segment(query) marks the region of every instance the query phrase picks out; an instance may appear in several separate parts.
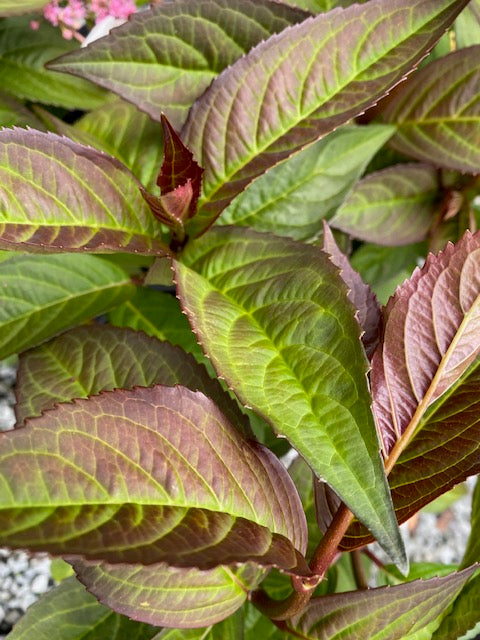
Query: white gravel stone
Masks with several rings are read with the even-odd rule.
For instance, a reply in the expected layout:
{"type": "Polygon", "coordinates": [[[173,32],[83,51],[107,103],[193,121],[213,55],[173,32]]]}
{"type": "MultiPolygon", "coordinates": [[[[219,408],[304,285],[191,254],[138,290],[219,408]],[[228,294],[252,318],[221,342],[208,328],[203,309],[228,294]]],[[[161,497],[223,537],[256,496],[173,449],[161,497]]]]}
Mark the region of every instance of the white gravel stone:
{"type": "Polygon", "coordinates": [[[37,574],[31,583],[31,589],[33,593],[37,594],[41,594],[47,591],[48,589],[49,576],[46,574],[37,574]]]}

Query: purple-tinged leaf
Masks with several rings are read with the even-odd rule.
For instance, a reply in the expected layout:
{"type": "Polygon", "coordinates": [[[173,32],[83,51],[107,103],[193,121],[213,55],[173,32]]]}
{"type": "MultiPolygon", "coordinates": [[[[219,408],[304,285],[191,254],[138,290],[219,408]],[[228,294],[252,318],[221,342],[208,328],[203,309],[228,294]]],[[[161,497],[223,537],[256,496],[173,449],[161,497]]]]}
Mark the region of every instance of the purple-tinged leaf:
{"type": "MultiPolygon", "coordinates": [[[[374,411],[382,444],[395,509],[399,522],[403,522],[424,506],[469,476],[480,472],[480,425],[478,419],[480,404],[480,235],[467,232],[457,245],[450,244],[437,256],[429,255],[423,268],[415,271],[411,279],[400,286],[386,308],[383,342],[374,354],[371,375],[374,411]]],[[[342,544],[344,548],[355,548],[371,541],[363,527],[354,522],[342,544]]]]}
{"type": "Polygon", "coordinates": [[[184,122],[190,107],[219,73],[261,41],[293,24],[306,19],[310,14],[298,9],[267,0],[177,0],[173,3],[158,3],[150,9],[131,16],[128,23],[116,29],[104,38],[48,64],[50,69],[68,72],[88,79],[115,92],[158,120],[163,111],[177,128],[184,122]]]}
{"type": "Polygon", "coordinates": [[[150,566],[111,564],[77,560],[73,565],[78,577],[101,602],[114,610],[131,618],[155,625],[180,628],[190,628],[203,627],[217,622],[226,618],[233,613],[245,602],[248,592],[257,586],[264,573],[251,563],[235,568],[222,567],[209,571],[177,569],[160,564],[150,566]]]}
{"type": "Polygon", "coordinates": [[[86,114],[71,125],[38,106],[35,107],[35,112],[52,132],[65,136],[77,143],[95,148],[117,158],[128,167],[146,189],[154,189],[163,157],[162,127],[160,123],[152,120],[149,116],[123,100],[118,99],[109,101],[104,105],[86,114]]]}
{"type": "Polygon", "coordinates": [[[380,542],[398,562],[402,562],[402,542],[393,515],[371,409],[371,401],[366,378],[368,362],[360,341],[360,328],[354,316],[355,310],[347,297],[347,287],[327,255],[317,247],[238,227],[218,227],[194,242],[189,242],[175,265],[178,295],[192,326],[216,370],[222,375],[243,403],[252,408],[271,424],[276,433],[286,436],[317,474],[331,484],[346,503],[375,533],[380,542]]]}
{"type": "Polygon", "coordinates": [[[306,546],[306,524],[300,500],[287,471],[268,449],[252,441],[247,441],[206,395],[180,386],[157,386],[150,388],[137,387],[133,390],[118,390],[60,405],[37,418],[27,419],[24,426],[0,437],[0,542],[7,546],[107,561],[149,564],[164,562],[177,567],[209,569],[219,565],[254,560],[258,563],[303,572],[309,570],[300,554],[306,546]]]}
{"type": "Polygon", "coordinates": [[[218,77],[192,108],[182,133],[183,142],[191,149],[200,165],[205,169],[202,195],[199,201],[199,214],[191,221],[191,235],[199,234],[212,223],[222,210],[251,182],[272,166],[356,116],[383,96],[411,70],[432,46],[466,4],[468,0],[371,0],[363,6],[354,5],[346,9],[336,9],[288,28],[259,45],[218,77]]]}
{"type": "Polygon", "coordinates": [[[162,222],[173,229],[178,239],[183,240],[185,235],[185,224],[187,220],[195,215],[202,182],[203,169],[196,163],[191,152],[185,147],[180,138],[169,122],[166,116],[162,114],[162,118],[164,149],[164,158],[161,170],[156,183],[160,188],[161,196],[156,196],[142,190],[142,194],[149,205],[154,216],[162,222]]]}
{"type": "Polygon", "coordinates": [[[288,627],[306,640],[321,640],[340,637],[344,640],[359,640],[359,638],[375,638],[375,640],[404,640],[429,629],[430,633],[435,630],[439,623],[439,618],[450,605],[474,572],[474,567],[458,573],[454,573],[446,577],[421,580],[391,587],[385,587],[363,591],[350,592],[313,599],[304,611],[295,617],[288,623],[288,627]]]}
{"type": "Polygon", "coordinates": [[[411,279],[402,285],[386,307],[383,343],[374,356],[371,375],[374,410],[386,458],[390,455],[394,447],[404,449],[429,406],[456,383],[480,354],[480,234],[471,235],[468,231],[456,245],[449,244],[438,256],[429,255],[423,268],[415,271],[411,279]]]}
{"type": "Polygon", "coordinates": [[[421,164],[400,164],[368,175],[355,185],[330,222],[331,226],[339,229],[360,239],[382,245],[397,246],[421,241],[425,239],[430,228],[439,212],[439,178],[436,170],[432,166],[421,164]]]}
{"type": "Polygon", "coordinates": [[[158,628],[131,620],[100,604],[94,596],[87,592],[84,586],[73,577],[65,580],[57,587],[42,597],[40,602],[33,604],[16,624],[14,629],[9,634],[9,640],[30,640],[34,638],[41,640],[48,638],[57,638],[61,628],[61,640],[130,640],[153,640],[158,633],[158,628]]]}
{"type": "Polygon", "coordinates": [[[130,171],[116,159],[98,151],[53,134],[21,129],[5,129],[0,132],[0,248],[48,252],[57,251],[86,251],[104,252],[119,251],[161,255],[169,252],[161,237],[161,226],[153,217],[140,192],[140,184],[130,171]]]}
{"type": "Polygon", "coordinates": [[[348,287],[348,297],[357,311],[356,317],[363,332],[362,341],[368,357],[372,355],[379,341],[382,328],[382,314],[376,297],[369,285],[364,283],[359,273],[353,269],[347,257],[340,250],[328,225],[324,222],[323,229],[323,250],[330,255],[330,259],[340,270],[340,275],[348,287]]]}
{"type": "MultiPolygon", "coordinates": [[[[477,573],[465,586],[455,600],[451,609],[443,619],[439,627],[432,636],[432,640],[458,640],[462,638],[475,640],[478,636],[479,625],[480,621],[480,575],[477,573]]],[[[478,569],[478,565],[474,568],[478,569]]]]}
{"type": "Polygon", "coordinates": [[[133,296],[135,288],[124,270],[99,256],[75,254],[41,255],[11,253],[9,257],[1,263],[0,344],[0,359],[32,347],[69,328],[98,316],[133,296]]]}
{"type": "Polygon", "coordinates": [[[434,165],[469,173],[478,173],[480,169],[480,95],[478,89],[480,85],[480,45],[457,51],[434,61],[416,72],[409,81],[398,90],[383,112],[383,119],[397,126],[397,134],[390,140],[393,147],[403,153],[434,165]]]}
{"type": "Polygon", "coordinates": [[[76,328],[20,356],[16,393],[17,403],[15,409],[18,425],[22,424],[26,418],[39,416],[42,412],[53,407],[56,403],[67,402],[75,398],[83,398],[117,388],[131,389],[136,386],[148,387],[157,384],[169,386],[180,384],[194,391],[199,390],[214,401],[231,423],[246,435],[250,435],[247,418],[223,390],[218,382],[210,377],[204,367],[181,349],[170,344],[128,329],[98,325],[76,328]]]}

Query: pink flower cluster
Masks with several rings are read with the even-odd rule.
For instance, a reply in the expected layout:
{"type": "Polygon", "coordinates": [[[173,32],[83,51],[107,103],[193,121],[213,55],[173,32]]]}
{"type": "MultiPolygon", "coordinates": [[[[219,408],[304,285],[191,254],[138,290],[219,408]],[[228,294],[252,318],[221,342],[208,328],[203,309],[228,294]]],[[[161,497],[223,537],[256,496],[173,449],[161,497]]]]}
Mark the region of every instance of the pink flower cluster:
{"type": "MultiPolygon", "coordinates": [[[[78,32],[82,27],[90,21],[96,24],[108,17],[120,19],[126,19],[137,10],[134,0],[90,0],[86,2],[83,0],[52,0],[43,8],[43,15],[45,19],[55,26],[59,26],[62,32],[63,37],[70,40],[74,37],[79,40],[83,40],[83,38],[78,32]]],[[[32,28],[37,27],[33,23],[32,28]]]]}

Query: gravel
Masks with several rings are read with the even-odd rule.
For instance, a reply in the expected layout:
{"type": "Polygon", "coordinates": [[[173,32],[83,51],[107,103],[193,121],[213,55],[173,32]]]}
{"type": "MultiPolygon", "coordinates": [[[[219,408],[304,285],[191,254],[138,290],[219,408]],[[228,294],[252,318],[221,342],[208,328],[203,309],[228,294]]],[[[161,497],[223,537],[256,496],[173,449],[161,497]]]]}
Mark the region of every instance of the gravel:
{"type": "MultiPolygon", "coordinates": [[[[426,562],[457,563],[461,560],[470,531],[471,495],[476,478],[470,478],[467,482],[468,492],[457,500],[443,514],[420,513],[416,521],[403,524],[402,530],[408,554],[411,562],[426,562]]],[[[0,640],[4,640],[7,634],[29,606],[35,602],[40,596],[55,585],[50,573],[50,558],[44,554],[29,554],[19,551],[13,552],[0,548],[0,640]]],[[[15,421],[13,409],[14,400],[15,368],[0,364],[0,432],[12,429],[15,421]]],[[[376,549],[376,553],[381,557],[381,550],[376,549]]]]}

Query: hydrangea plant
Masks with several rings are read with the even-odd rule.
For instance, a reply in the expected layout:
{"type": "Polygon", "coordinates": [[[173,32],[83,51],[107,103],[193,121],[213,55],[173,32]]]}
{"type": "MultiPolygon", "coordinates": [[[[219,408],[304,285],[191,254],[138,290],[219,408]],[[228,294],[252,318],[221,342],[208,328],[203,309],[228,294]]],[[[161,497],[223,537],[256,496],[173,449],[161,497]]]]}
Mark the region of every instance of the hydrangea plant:
{"type": "Polygon", "coordinates": [[[445,640],[472,637],[480,620],[479,543],[480,494],[474,494],[471,537],[459,566],[409,564],[398,525],[480,469],[480,234],[477,230],[480,162],[480,3],[476,0],[304,0],[285,4],[272,0],[173,0],[139,11],[107,36],[81,49],[73,37],[82,21],[115,13],[114,4],[0,0],[1,95],[0,168],[0,358],[19,355],[15,429],[0,435],[0,545],[63,557],[75,572],[32,608],[9,636],[12,640],[53,636],[61,640],[242,639],[445,640]],[[368,545],[375,540],[393,563],[386,565],[368,545]],[[51,23],[29,26],[40,10],[51,23]]]}

